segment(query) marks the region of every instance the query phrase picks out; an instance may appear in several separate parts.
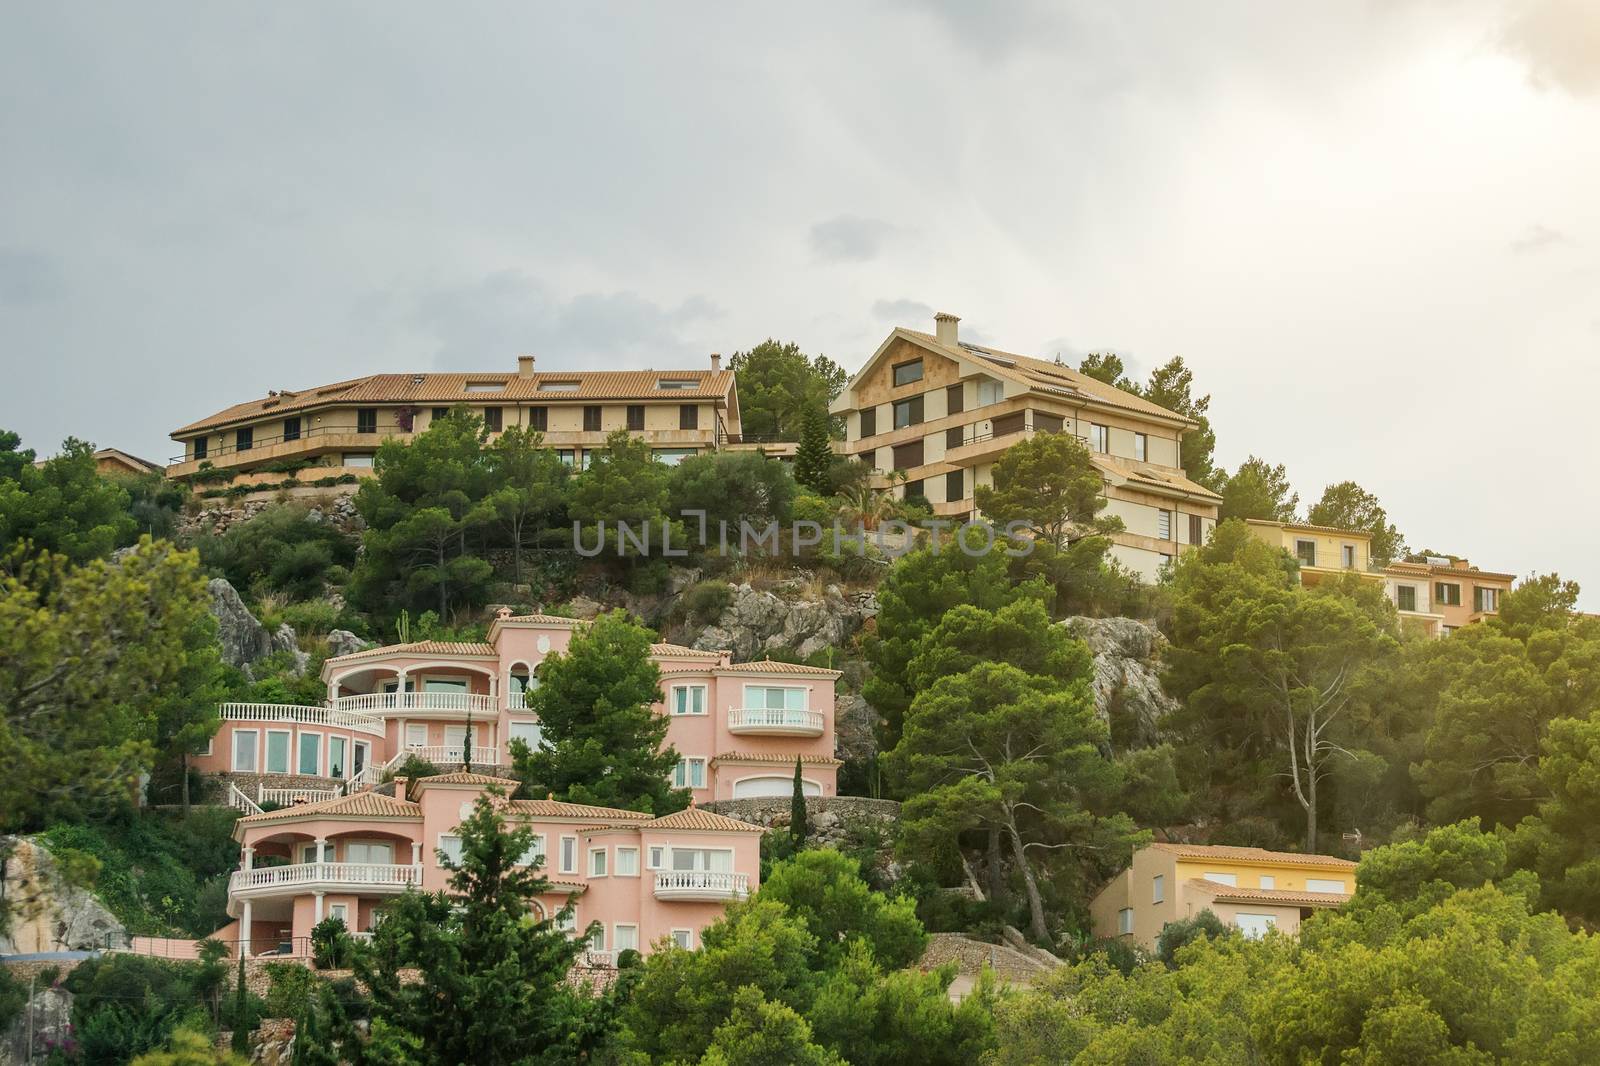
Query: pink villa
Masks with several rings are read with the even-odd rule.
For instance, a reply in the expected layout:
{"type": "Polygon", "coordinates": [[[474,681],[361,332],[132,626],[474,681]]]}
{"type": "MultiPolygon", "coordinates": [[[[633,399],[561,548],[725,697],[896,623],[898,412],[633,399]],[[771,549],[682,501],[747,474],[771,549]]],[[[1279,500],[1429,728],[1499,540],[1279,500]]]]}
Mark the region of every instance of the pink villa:
{"type": "MultiPolygon", "coordinates": [[[[324,917],[339,916],[357,933],[369,931],[386,900],[412,886],[435,890],[445,884],[434,850],[454,847],[453,830],[480,792],[504,781],[511,740],[540,743],[539,720],[524,704],[545,657],[565,651],[581,620],[499,611],[483,643],[411,642],[330,658],[322,666],[328,697],[324,705],[223,704],[221,729],[193,765],[226,781],[230,803],[244,812],[234,833],[245,851],[230,888],[230,912],[239,922],[218,936],[243,942],[246,951],[278,951],[282,942],[302,950],[312,927],[324,917]],[[413,755],[455,772],[409,782],[396,778],[393,797],[374,789],[413,755]]],[[[645,950],[666,936],[693,947],[704,924],[756,886],[760,829],[695,807],[657,820],[632,812],[538,800],[516,800],[507,813],[535,827],[555,894],[543,904],[552,915],[569,896],[576,899],[575,929],[598,919],[605,929],[591,947],[602,959],[629,947],[645,950]]],[[[673,783],[691,790],[693,802],[791,795],[797,758],[806,795],[834,796],[839,761],[833,757],[835,671],[774,661],[733,663],[728,652],[657,643],[651,650],[662,671],[663,702],[654,709],[669,719],[668,743],[680,754],[673,783]]]]}

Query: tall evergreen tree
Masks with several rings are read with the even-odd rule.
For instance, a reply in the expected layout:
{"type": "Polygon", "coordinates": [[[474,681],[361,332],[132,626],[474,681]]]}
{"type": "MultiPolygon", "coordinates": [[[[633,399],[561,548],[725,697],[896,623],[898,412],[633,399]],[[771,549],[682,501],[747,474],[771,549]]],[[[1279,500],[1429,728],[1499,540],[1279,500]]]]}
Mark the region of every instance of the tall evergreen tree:
{"type": "Polygon", "coordinates": [[[801,758],[796,756],[791,803],[791,813],[790,830],[794,847],[797,851],[804,846],[809,835],[808,811],[806,803],[801,758]]]}
{"type": "Polygon", "coordinates": [[[795,480],[818,495],[827,496],[833,492],[832,478],[830,473],[834,457],[829,442],[827,416],[820,407],[812,407],[805,412],[800,442],[796,453],[795,466],[795,480]]]}

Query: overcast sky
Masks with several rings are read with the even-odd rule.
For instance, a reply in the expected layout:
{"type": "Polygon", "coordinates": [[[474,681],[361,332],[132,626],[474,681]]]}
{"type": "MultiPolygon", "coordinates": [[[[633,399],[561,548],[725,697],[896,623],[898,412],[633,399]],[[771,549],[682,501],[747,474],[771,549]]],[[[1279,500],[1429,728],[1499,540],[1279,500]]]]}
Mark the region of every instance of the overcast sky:
{"type": "Polygon", "coordinates": [[[1576,577],[1600,610],[1600,498],[1594,483],[1600,377],[1600,4],[1592,0],[1415,0],[1383,3],[845,4],[177,4],[136,4],[6,4],[0,16],[0,421],[45,455],[68,433],[164,460],[170,429],[245,398],[378,371],[513,368],[516,353],[535,352],[542,368],[694,366],[775,335],[856,369],[894,324],[930,329],[933,309],[962,315],[963,336],[1042,357],[1115,349],[1139,372],[1181,354],[1212,398],[1220,461],[1231,467],[1251,452],[1287,464],[1304,504],[1346,477],[1376,491],[1412,545],[1465,554],[1484,567],[1576,577]]]}

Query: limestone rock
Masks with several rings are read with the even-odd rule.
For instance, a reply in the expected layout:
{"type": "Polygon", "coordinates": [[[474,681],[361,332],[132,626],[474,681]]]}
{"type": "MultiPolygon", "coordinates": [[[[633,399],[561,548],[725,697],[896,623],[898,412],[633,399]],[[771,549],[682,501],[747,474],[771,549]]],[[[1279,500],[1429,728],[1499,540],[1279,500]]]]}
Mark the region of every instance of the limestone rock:
{"type": "Polygon", "coordinates": [[[868,762],[876,756],[878,714],[859,693],[839,692],[835,701],[835,756],[841,760],[857,762],[868,762]]]}
{"type": "Polygon", "coordinates": [[[297,677],[304,676],[310,660],[310,655],[299,647],[298,637],[292,627],[285,623],[281,623],[277,630],[270,636],[273,652],[286,652],[292,657],[294,664],[290,672],[297,677]]]}
{"type": "Polygon", "coordinates": [[[328,657],[335,657],[359,652],[372,646],[370,642],[363,640],[350,631],[341,629],[329,631],[325,638],[328,649],[328,657]]]}
{"type": "Polygon", "coordinates": [[[127,932],[119,920],[90,891],[66,882],[48,851],[31,838],[17,837],[2,841],[13,848],[6,860],[3,893],[13,909],[9,930],[0,937],[0,955],[94,949],[124,942],[127,932]]]}
{"type": "Polygon", "coordinates": [[[1160,655],[1166,641],[1155,626],[1135,619],[1072,617],[1061,623],[1087,644],[1093,656],[1094,675],[1092,685],[1097,713],[1108,723],[1115,712],[1122,726],[1131,727],[1130,741],[1139,747],[1160,743],[1161,721],[1180,705],[1163,690],[1160,680],[1160,655]]]}
{"type": "Polygon", "coordinates": [[[266,630],[247,608],[237,592],[227,580],[215,577],[208,584],[211,601],[211,612],[217,621],[219,642],[223,660],[233,666],[242,668],[270,654],[273,650],[273,642],[266,630]]]}
{"type": "Polygon", "coordinates": [[[837,647],[846,643],[867,619],[877,614],[876,598],[869,593],[850,597],[835,585],[826,586],[819,599],[803,577],[787,581],[770,590],[757,590],[748,583],[732,586],[732,598],[717,619],[697,636],[691,646],[701,649],[729,649],[736,661],[756,659],[773,650],[790,650],[803,659],[827,647],[837,647]]]}
{"type": "Polygon", "coordinates": [[[29,1050],[32,1049],[34,1061],[44,1061],[44,1049],[68,1044],[72,1037],[71,1013],[74,996],[61,987],[47,987],[36,992],[6,1032],[0,1035],[0,1066],[30,1062],[29,1050]]]}

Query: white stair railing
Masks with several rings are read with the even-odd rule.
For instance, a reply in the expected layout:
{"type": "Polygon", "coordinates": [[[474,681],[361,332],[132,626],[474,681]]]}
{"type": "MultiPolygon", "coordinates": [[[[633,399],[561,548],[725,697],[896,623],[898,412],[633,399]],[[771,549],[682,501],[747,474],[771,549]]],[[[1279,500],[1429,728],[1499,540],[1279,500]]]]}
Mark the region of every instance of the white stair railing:
{"type": "Polygon", "coordinates": [[[227,799],[228,805],[246,815],[250,815],[263,813],[262,807],[244,793],[231,781],[228,786],[228,794],[227,799]]]}

